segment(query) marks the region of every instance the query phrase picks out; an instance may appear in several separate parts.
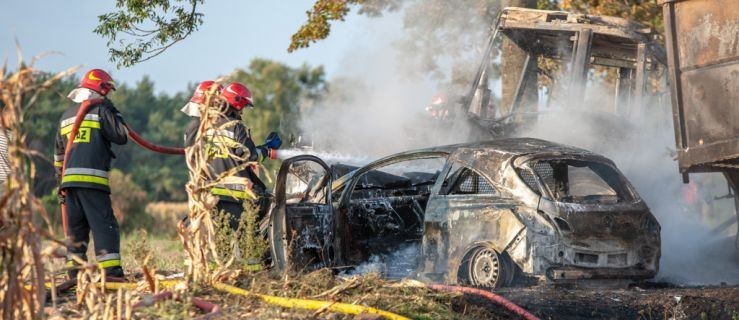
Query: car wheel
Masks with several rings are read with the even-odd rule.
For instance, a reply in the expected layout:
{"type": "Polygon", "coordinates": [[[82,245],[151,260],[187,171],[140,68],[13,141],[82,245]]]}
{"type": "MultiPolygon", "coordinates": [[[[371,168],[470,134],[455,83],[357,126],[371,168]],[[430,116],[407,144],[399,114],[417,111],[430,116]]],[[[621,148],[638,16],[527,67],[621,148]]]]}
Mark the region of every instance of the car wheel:
{"type": "Polygon", "coordinates": [[[506,270],[507,266],[500,254],[492,248],[488,247],[480,247],[471,251],[470,259],[467,263],[467,268],[466,273],[469,284],[490,289],[495,289],[501,287],[506,284],[507,280],[506,270]]]}
{"type": "Polygon", "coordinates": [[[511,286],[515,281],[517,267],[515,263],[509,255],[509,254],[505,252],[499,256],[503,262],[503,266],[504,274],[506,275],[504,283],[502,285],[506,287],[511,286]]]}

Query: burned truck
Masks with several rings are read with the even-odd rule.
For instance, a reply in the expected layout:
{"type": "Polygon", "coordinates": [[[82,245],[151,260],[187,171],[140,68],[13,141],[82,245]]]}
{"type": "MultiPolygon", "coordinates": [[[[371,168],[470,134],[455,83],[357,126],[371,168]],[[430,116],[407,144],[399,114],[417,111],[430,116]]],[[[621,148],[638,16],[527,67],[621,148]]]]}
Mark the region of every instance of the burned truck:
{"type": "Polygon", "coordinates": [[[734,197],[735,216],[716,229],[736,224],[735,248],[739,248],[739,164],[739,1],[699,0],[658,0],[663,7],[666,36],[668,64],[678,165],[684,182],[689,183],[689,173],[718,172],[723,173],[731,189],[730,195],[734,197]]]}
{"type": "Polygon", "coordinates": [[[438,147],[405,152],[380,159],[362,167],[330,166],[313,155],[302,155],[284,161],[278,174],[271,220],[270,235],[273,264],[279,269],[308,270],[326,267],[349,267],[361,265],[373,258],[381,261],[403,247],[414,244],[419,251],[406,261],[412,266],[407,274],[427,281],[470,284],[493,289],[511,284],[517,274],[533,276],[559,282],[589,279],[614,279],[635,280],[653,277],[658,272],[660,253],[660,226],[636,191],[610,160],[585,150],[532,138],[512,138],[438,147]]]}
{"type": "MultiPolygon", "coordinates": [[[[666,53],[655,31],[638,23],[622,18],[519,8],[504,8],[493,26],[476,71],[458,106],[460,115],[466,115],[468,122],[478,129],[478,137],[501,137],[514,136],[542,120],[542,115],[556,112],[598,115],[597,121],[609,127],[623,127],[630,117],[639,117],[647,106],[666,99],[665,78],[666,53]],[[649,84],[660,81],[663,87],[659,92],[650,92],[649,84]]],[[[629,134],[627,129],[617,134],[629,134]]],[[[602,134],[606,139],[611,134],[602,134]]]]}

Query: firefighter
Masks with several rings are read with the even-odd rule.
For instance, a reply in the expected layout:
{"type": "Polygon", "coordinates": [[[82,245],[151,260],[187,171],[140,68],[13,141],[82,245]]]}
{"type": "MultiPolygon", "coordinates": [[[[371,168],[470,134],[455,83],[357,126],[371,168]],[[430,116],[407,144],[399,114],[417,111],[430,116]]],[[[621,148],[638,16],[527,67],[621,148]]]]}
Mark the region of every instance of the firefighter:
{"type": "Polygon", "coordinates": [[[60,120],[60,126],[56,136],[54,160],[57,175],[60,179],[59,191],[60,203],[66,204],[68,230],[66,230],[73,244],[70,250],[67,263],[69,278],[76,278],[77,274],[76,262],[72,259],[73,255],[85,261],[90,231],[94,241],[96,260],[106,276],[123,277],[124,273],[121,266],[119,226],[112,209],[109,184],[109,173],[111,161],[115,156],[111,149],[111,143],[122,145],[127,142],[127,131],[121,115],[106,96],[110,91],[115,89],[111,76],[103,70],[94,69],[87,72],[83,77],[78,88],[71,91],[68,97],[77,104],[92,99],[103,99],[100,103],[91,106],[79,128],[66,161],[64,175],[60,177],[65,154],[65,150],[79,106],[75,106],[65,111],[60,120]]]}
{"type": "MultiPolygon", "coordinates": [[[[281,144],[280,136],[275,133],[271,133],[263,145],[255,146],[248,129],[241,120],[242,111],[246,107],[253,108],[252,95],[249,89],[241,83],[233,82],[224,87],[220,95],[224,101],[223,111],[225,116],[218,119],[214,127],[207,131],[206,136],[215,144],[214,157],[211,164],[216,175],[244,165],[247,162],[262,161],[267,158],[275,159],[275,150],[279,148],[281,144]]],[[[243,202],[249,198],[248,189],[257,196],[256,201],[260,207],[258,221],[262,219],[266,214],[265,200],[269,198],[266,186],[259,178],[252,167],[245,167],[237,172],[234,178],[214,187],[211,192],[220,198],[216,210],[231,214],[230,224],[232,229],[236,230],[243,211],[243,202]]]]}
{"type": "MultiPolygon", "coordinates": [[[[191,122],[186,126],[184,137],[185,146],[188,147],[193,145],[200,123],[200,110],[199,112],[200,105],[206,103],[206,93],[211,89],[215,82],[211,80],[207,80],[200,83],[196,89],[191,99],[181,110],[184,113],[191,117],[191,122]]],[[[219,83],[214,92],[219,95],[223,88],[219,83]]]]}
{"type": "Polygon", "coordinates": [[[434,120],[446,120],[450,117],[449,110],[449,104],[448,99],[446,95],[442,93],[438,93],[433,96],[432,101],[430,105],[426,107],[427,116],[434,120]]]}

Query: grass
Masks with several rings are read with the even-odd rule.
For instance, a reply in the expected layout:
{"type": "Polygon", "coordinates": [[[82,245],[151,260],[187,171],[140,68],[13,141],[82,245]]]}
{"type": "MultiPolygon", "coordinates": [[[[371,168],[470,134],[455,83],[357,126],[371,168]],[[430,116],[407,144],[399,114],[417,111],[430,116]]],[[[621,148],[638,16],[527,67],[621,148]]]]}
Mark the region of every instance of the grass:
{"type": "Polygon", "coordinates": [[[152,202],[147,204],[144,211],[145,211],[146,216],[152,217],[154,224],[145,227],[153,233],[159,235],[170,235],[176,238],[177,234],[176,226],[179,221],[185,217],[187,217],[189,211],[187,202],[152,202]]]}
{"type": "Polygon", "coordinates": [[[141,266],[146,255],[150,254],[150,258],[149,265],[163,272],[181,272],[183,268],[184,254],[180,240],[176,236],[151,234],[142,230],[141,230],[122,235],[121,244],[121,248],[122,264],[124,269],[128,273],[141,271],[141,266]]]}
{"type": "MultiPolygon", "coordinates": [[[[343,302],[369,306],[397,313],[415,319],[492,319],[505,318],[507,315],[470,303],[460,294],[433,292],[425,288],[404,286],[395,281],[386,281],[376,274],[344,278],[336,277],[330,269],[322,269],[306,274],[280,274],[272,271],[244,272],[232,281],[237,286],[255,293],[287,297],[343,302]]],[[[129,274],[141,272],[140,266],[145,256],[152,255],[148,266],[154,266],[161,273],[181,272],[185,269],[182,263],[184,252],[178,238],[137,231],[122,236],[122,255],[124,267],[129,274]]],[[[252,319],[313,319],[317,318],[338,319],[351,319],[355,317],[327,312],[316,313],[310,310],[288,309],[269,305],[256,298],[229,295],[206,287],[202,287],[192,292],[192,294],[220,305],[223,310],[222,316],[227,319],[244,317],[252,319]]],[[[185,304],[171,302],[142,310],[137,317],[179,319],[198,316],[200,312],[185,304]]]]}

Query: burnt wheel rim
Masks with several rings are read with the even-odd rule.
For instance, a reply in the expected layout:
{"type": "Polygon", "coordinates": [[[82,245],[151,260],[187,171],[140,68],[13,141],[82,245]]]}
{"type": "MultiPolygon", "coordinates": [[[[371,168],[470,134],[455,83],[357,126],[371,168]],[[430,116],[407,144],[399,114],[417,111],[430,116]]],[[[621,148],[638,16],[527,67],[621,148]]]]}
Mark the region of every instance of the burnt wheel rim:
{"type": "Polygon", "coordinates": [[[490,248],[479,248],[473,257],[469,267],[469,273],[472,284],[485,287],[495,288],[499,282],[501,275],[502,266],[498,253],[494,250],[490,248]]]}

